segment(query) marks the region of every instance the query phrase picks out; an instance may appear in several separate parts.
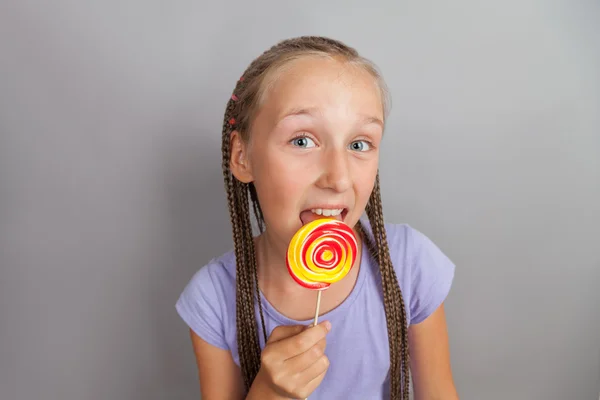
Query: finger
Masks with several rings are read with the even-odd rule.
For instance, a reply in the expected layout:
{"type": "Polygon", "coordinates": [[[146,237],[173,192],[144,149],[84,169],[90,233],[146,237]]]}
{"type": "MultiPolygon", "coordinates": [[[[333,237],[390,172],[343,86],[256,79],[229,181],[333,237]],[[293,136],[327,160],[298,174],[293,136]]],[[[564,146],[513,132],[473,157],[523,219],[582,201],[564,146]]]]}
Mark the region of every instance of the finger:
{"type": "Polygon", "coordinates": [[[327,342],[326,338],[324,338],[317,342],[318,343],[314,346],[318,346],[322,351],[324,353],[326,348],[327,342]]]}
{"type": "Polygon", "coordinates": [[[324,356],[318,360],[318,361],[302,372],[298,378],[299,386],[303,388],[302,393],[306,399],[320,384],[324,378],[327,372],[329,365],[329,361],[327,357],[324,356]]]}
{"type": "Polygon", "coordinates": [[[324,356],[325,352],[325,339],[324,338],[308,350],[300,354],[286,360],[285,361],[285,365],[287,370],[293,371],[297,371],[300,373],[307,369],[324,356]]]}
{"type": "Polygon", "coordinates": [[[305,329],[294,336],[274,342],[271,346],[273,351],[281,355],[283,361],[290,359],[305,352],[321,340],[324,339],[329,330],[330,324],[326,321],[316,326],[305,329]]]}
{"type": "Polygon", "coordinates": [[[271,333],[266,343],[274,343],[282,340],[296,335],[300,333],[305,330],[305,326],[301,325],[293,325],[285,326],[287,325],[282,325],[275,328],[271,333]]]}
{"type": "Polygon", "coordinates": [[[291,341],[295,341],[294,345],[296,346],[297,350],[295,354],[299,354],[304,352],[311,348],[317,343],[326,337],[331,328],[331,324],[327,321],[323,321],[317,325],[309,328],[303,331],[294,337],[289,339],[291,341]]]}

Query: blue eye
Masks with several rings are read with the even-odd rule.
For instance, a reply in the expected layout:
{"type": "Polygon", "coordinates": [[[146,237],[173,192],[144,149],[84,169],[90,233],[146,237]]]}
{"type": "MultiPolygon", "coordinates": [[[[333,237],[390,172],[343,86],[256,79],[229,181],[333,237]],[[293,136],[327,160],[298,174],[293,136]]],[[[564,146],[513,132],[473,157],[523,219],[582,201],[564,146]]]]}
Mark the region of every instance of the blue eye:
{"type": "Polygon", "coordinates": [[[292,139],[291,143],[295,146],[303,148],[308,148],[315,147],[315,144],[313,140],[305,136],[303,136],[292,139]]]}
{"type": "Polygon", "coordinates": [[[353,141],[349,146],[351,150],[365,152],[363,151],[368,151],[370,148],[370,143],[364,140],[353,141]]]}

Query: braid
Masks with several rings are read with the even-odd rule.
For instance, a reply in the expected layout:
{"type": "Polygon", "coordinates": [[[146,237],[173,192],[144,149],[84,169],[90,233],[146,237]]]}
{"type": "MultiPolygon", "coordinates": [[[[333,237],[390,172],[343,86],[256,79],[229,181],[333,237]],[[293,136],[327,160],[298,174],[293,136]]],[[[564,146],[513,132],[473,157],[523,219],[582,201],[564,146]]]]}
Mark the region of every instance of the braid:
{"type": "Polygon", "coordinates": [[[372,257],[377,260],[380,270],[385,313],[387,322],[390,353],[390,368],[391,400],[408,400],[410,375],[409,366],[408,337],[408,328],[405,304],[393,265],[391,261],[383,217],[379,178],[377,174],[374,188],[366,208],[366,212],[372,229],[374,241],[370,239],[362,225],[357,226],[366,243],[372,257]]]}
{"type": "MultiPolygon", "coordinates": [[[[249,388],[260,367],[260,349],[254,309],[253,285],[256,289],[255,295],[259,296],[255,252],[248,210],[248,202],[247,185],[235,179],[231,173],[229,164],[231,155],[230,141],[229,137],[235,122],[232,116],[234,106],[232,97],[227,106],[223,128],[222,155],[222,165],[233,232],[234,249],[236,257],[236,329],[238,333],[238,348],[241,367],[245,386],[249,388]]],[[[266,331],[262,314],[262,306],[260,302],[263,333],[266,342],[266,331]]]]}
{"type": "MultiPolygon", "coordinates": [[[[258,302],[259,306],[261,321],[263,336],[265,344],[267,340],[264,316],[260,299],[260,290],[258,284],[258,277],[256,256],[253,238],[248,205],[248,185],[244,184],[239,194],[241,200],[244,229],[243,228],[244,236],[243,241],[247,244],[246,253],[246,261],[247,265],[255,266],[251,269],[257,303],[258,302]]],[[[254,322],[254,307],[251,306],[252,318],[254,322]]],[[[251,290],[252,288],[251,280],[248,280],[249,284],[248,289],[251,290]]],[[[255,211],[257,207],[255,203],[254,204],[255,211]]]]}
{"type": "MultiPolygon", "coordinates": [[[[231,149],[230,136],[234,129],[238,131],[242,140],[248,142],[250,135],[252,119],[263,100],[270,74],[289,61],[305,55],[338,56],[367,70],[375,79],[381,92],[384,114],[387,114],[387,93],[385,84],[375,66],[367,60],[359,56],[356,50],[332,39],[308,36],[285,40],[270,48],[252,62],[238,81],[233,94],[226,107],[222,132],[222,167],[232,228],[236,265],[236,321],[238,353],[245,387],[249,389],[260,368],[261,352],[255,308],[255,300],[258,304],[263,337],[266,344],[267,336],[258,281],[258,270],[250,216],[250,201],[260,234],[265,230],[265,224],[257,192],[253,183],[242,183],[234,177],[230,169],[231,149]]],[[[373,258],[379,264],[382,281],[382,287],[388,332],[390,353],[391,400],[408,400],[409,369],[408,364],[407,319],[401,292],[390,257],[384,226],[378,176],[366,210],[373,230],[373,241],[366,235],[363,227],[359,223],[358,228],[365,240],[373,258]]]]}

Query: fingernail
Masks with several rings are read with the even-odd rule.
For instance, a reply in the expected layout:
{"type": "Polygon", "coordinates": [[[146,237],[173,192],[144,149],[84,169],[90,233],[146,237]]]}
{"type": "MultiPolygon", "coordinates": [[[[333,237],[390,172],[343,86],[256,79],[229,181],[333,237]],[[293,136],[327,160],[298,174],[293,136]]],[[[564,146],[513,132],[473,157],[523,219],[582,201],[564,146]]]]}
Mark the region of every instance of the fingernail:
{"type": "Polygon", "coordinates": [[[331,330],[331,323],[328,321],[324,321],[324,323],[323,323],[325,327],[328,332],[331,330]]]}

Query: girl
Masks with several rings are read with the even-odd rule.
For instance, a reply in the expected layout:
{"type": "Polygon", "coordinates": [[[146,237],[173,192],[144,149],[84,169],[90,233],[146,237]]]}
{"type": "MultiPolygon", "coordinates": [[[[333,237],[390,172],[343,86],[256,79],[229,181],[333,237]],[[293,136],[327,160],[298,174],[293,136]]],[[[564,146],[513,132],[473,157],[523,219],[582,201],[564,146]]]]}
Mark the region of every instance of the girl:
{"type": "Polygon", "coordinates": [[[321,37],[301,37],[281,42],[253,61],[238,82],[226,108],[222,134],[222,164],[233,231],[234,250],[213,260],[194,275],[175,306],[190,329],[203,400],[232,399],[374,399],[408,399],[410,367],[416,400],[458,399],[451,374],[443,303],[450,289],[455,266],[426,236],[406,225],[383,224],[377,163],[387,114],[387,96],[384,82],[376,68],[353,49],[337,41],[321,37]],[[355,228],[360,250],[354,267],[344,279],[330,286],[323,295],[321,310],[323,323],[311,326],[317,293],[297,285],[286,270],[285,255],[290,239],[301,226],[323,216],[333,217],[355,228]],[[253,236],[250,214],[252,208],[260,232],[253,236]]]}

